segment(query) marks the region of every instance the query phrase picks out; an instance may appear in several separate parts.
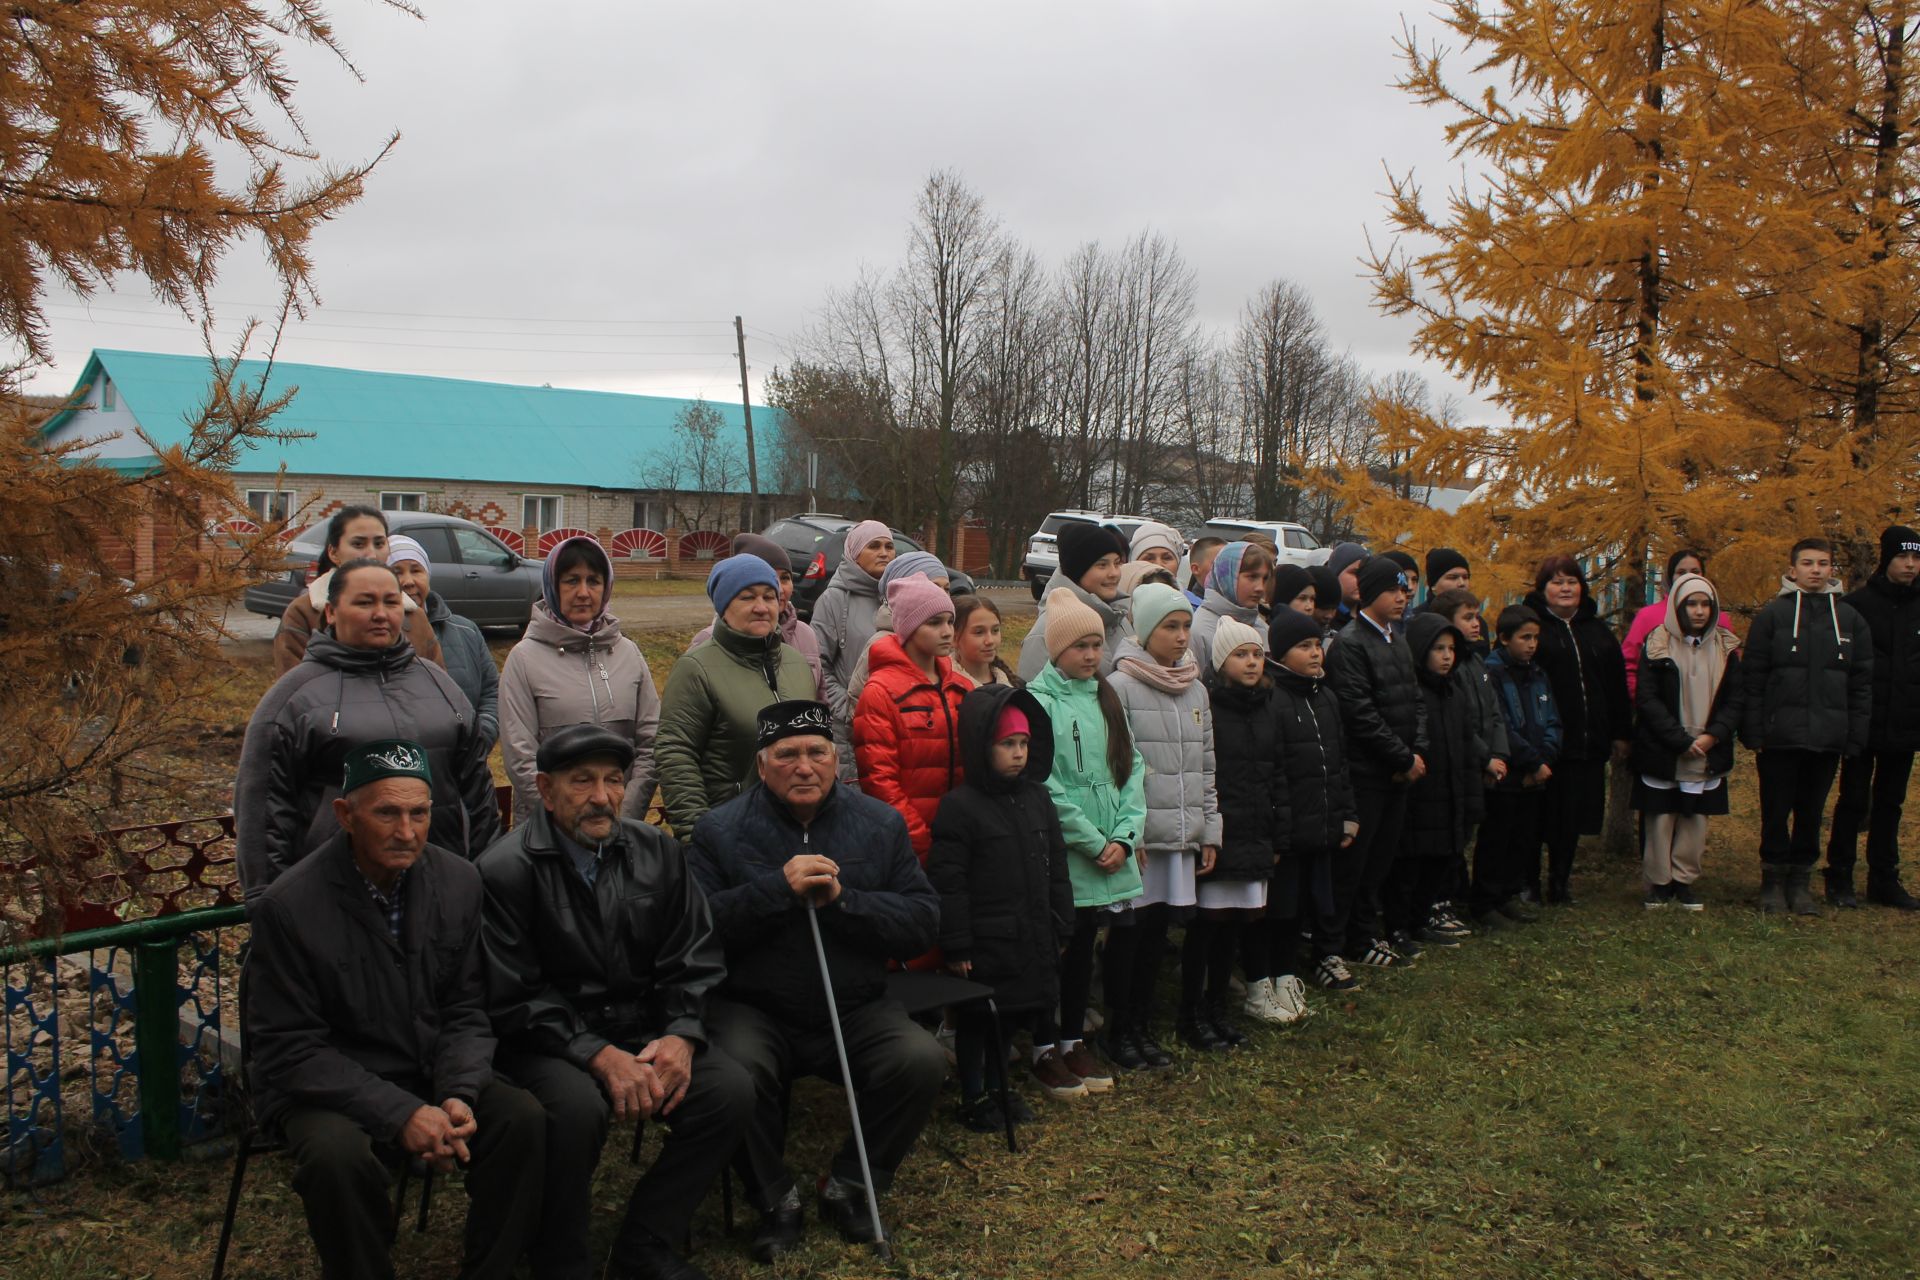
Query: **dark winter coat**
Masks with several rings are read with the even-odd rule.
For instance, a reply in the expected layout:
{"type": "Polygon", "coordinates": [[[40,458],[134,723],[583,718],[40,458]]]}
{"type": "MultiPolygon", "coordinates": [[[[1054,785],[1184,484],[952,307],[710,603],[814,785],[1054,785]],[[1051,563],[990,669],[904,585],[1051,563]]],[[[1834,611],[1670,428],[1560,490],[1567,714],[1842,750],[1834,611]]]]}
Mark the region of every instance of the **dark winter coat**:
{"type": "Polygon", "coordinates": [[[1864,618],[1832,590],[1815,596],[1790,585],[1757,613],[1749,633],[1742,665],[1746,686],[1740,738],[1750,750],[1789,749],[1856,755],[1867,749],[1874,697],[1873,642],[1864,618]]]}
{"type": "MultiPolygon", "coordinates": [[[[1683,724],[1681,717],[1680,670],[1671,657],[1649,658],[1643,646],[1636,683],[1637,718],[1630,765],[1636,774],[1674,781],[1679,757],[1690,749],[1696,735],[1683,724]]],[[[1717,739],[1704,764],[1710,777],[1730,774],[1734,761],[1734,737],[1742,719],[1746,689],[1738,650],[1729,654],[1719,687],[1715,692],[1709,722],[1699,730],[1717,739]]]]}
{"type": "Polygon", "coordinates": [[[788,1026],[818,1030],[828,1016],[803,899],[791,892],[782,868],[802,852],[822,854],[837,863],[841,891],[836,901],[818,910],[818,924],[841,1011],[884,997],[887,963],[921,956],[937,942],[940,901],[914,855],[903,818],[890,807],[845,784],[834,784],[810,823],[804,826],[760,783],[740,796],[710,811],[697,826],[689,852],[690,865],[708,901],[725,954],[727,976],[721,990],[728,999],[758,1008],[788,1026]]]}
{"type": "Polygon", "coordinates": [[[1421,613],[1408,622],[1408,641],[1415,660],[1427,714],[1428,746],[1426,774],[1411,787],[1404,836],[1406,853],[1418,857],[1453,857],[1464,851],[1470,831],[1484,816],[1483,774],[1488,751],[1479,733],[1477,709],[1472,694],[1459,678],[1459,668],[1443,677],[1427,669],[1428,653],[1443,634],[1454,636],[1457,655],[1464,647],[1464,636],[1441,616],[1421,613]]]}
{"type": "Polygon", "coordinates": [[[1876,573],[1864,586],[1843,598],[1867,624],[1873,641],[1873,709],[1868,744],[1874,752],[1920,751],[1920,584],[1904,587],[1894,585],[1883,573],[1876,573]]]}
{"type": "Polygon", "coordinates": [[[1487,676],[1505,723],[1508,742],[1508,773],[1498,790],[1521,791],[1524,780],[1545,763],[1550,769],[1559,763],[1562,740],[1562,729],[1552,683],[1538,662],[1515,664],[1504,648],[1496,647],[1487,658],[1487,676]]]}
{"type": "Polygon", "coordinates": [[[429,841],[468,858],[491,844],[499,830],[499,812],[487,759],[490,747],[464,694],[440,664],[418,660],[406,641],[383,650],[351,649],[324,631],[313,636],[300,663],[274,683],[258,705],[246,730],[234,790],[236,860],[248,900],[338,831],[331,803],[340,793],[347,751],[363,743],[398,737],[425,748],[432,776],[433,811],[429,841]]]}
{"type": "Polygon", "coordinates": [[[477,863],[487,891],[484,923],[490,1013],[501,1042],[523,1051],[563,1058],[584,1069],[594,1055],[611,1043],[633,1052],[662,1035],[673,1034],[704,1044],[706,999],[723,977],[722,957],[708,908],[686,866],[683,846],[656,827],[629,819],[619,820],[591,887],[562,847],[543,805],[482,854],[477,863]]]}
{"type": "Polygon", "coordinates": [[[1279,771],[1279,734],[1274,692],[1270,684],[1249,687],[1224,683],[1214,671],[1208,676],[1216,757],[1216,784],[1221,832],[1213,880],[1242,881],[1270,878],[1284,839],[1285,782],[1279,771]]]}
{"type": "Polygon", "coordinates": [[[337,833],[247,903],[252,940],[245,965],[243,1010],[256,1117],[270,1126],[290,1107],[316,1107],[341,1113],[383,1143],[394,1141],[416,1109],[456,1098],[471,1104],[491,1079],[495,1039],[487,1017],[481,931],[481,878],[464,857],[429,844],[404,876],[401,939],[396,943],[355,862],[345,833],[337,833]]]}
{"type": "Polygon", "coordinates": [[[1347,834],[1346,824],[1360,821],[1349,766],[1351,755],[1344,741],[1344,708],[1327,681],[1315,681],[1270,663],[1268,669],[1274,680],[1274,707],[1278,754],[1276,785],[1279,852],[1284,855],[1338,850],[1347,834]]]}
{"type": "Polygon", "coordinates": [[[425,607],[428,619],[440,645],[442,663],[474,708],[481,733],[490,747],[499,737],[498,687],[499,674],[484,636],[477,625],[470,620],[454,613],[438,594],[429,593],[425,607]]]}
{"type": "Polygon", "coordinates": [[[947,961],[970,961],[972,979],[994,987],[996,1006],[1004,1012],[1051,1009],[1058,999],[1057,966],[1059,952],[1074,930],[1074,902],[1066,847],[1057,814],[1044,784],[1053,760],[1052,728],[1044,710],[1032,695],[997,683],[969,693],[960,707],[959,728],[966,781],[942,798],[932,825],[932,846],[925,869],[940,898],[940,948],[947,961]],[[1008,780],[991,769],[992,730],[1008,704],[1018,707],[1029,719],[1031,744],[1026,768],[1017,779],[1008,780]]]}
{"type": "Polygon", "coordinates": [[[1477,732],[1488,752],[1488,759],[1507,760],[1509,753],[1505,723],[1487,673],[1486,660],[1489,650],[1485,642],[1468,641],[1458,655],[1454,678],[1473,703],[1477,732]]]}
{"type": "Polygon", "coordinates": [[[1561,759],[1568,761],[1604,761],[1611,756],[1613,742],[1630,740],[1632,732],[1632,702],[1627,690],[1624,658],[1618,637],[1598,615],[1594,600],[1585,592],[1572,620],[1561,619],[1548,608],[1544,596],[1536,591],[1524,599],[1541,619],[1541,641],[1534,663],[1544,669],[1551,683],[1562,730],[1561,759]]]}
{"type": "Polygon", "coordinates": [[[1328,679],[1339,700],[1344,738],[1353,780],[1381,784],[1410,770],[1415,756],[1426,750],[1425,708],[1408,645],[1401,636],[1386,637],[1365,615],[1357,615],[1340,633],[1327,658],[1328,679]]]}

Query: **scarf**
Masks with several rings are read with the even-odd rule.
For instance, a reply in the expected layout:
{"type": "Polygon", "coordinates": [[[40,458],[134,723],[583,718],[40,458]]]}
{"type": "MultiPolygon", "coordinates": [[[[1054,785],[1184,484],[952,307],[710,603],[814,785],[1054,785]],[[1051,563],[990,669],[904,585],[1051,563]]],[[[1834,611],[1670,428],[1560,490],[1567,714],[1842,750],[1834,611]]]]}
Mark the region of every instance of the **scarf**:
{"type": "MultiPolygon", "coordinates": [[[[1702,636],[1687,636],[1680,617],[1681,605],[1688,597],[1705,593],[1711,602],[1711,617],[1717,621],[1720,609],[1716,591],[1702,575],[1682,575],[1669,594],[1661,627],[1649,637],[1645,655],[1651,659],[1670,658],[1679,671],[1679,705],[1675,709],[1685,729],[1696,737],[1704,731],[1732,649],[1731,636],[1713,621],[1702,636]]],[[[1702,780],[1708,777],[1706,759],[1681,756],[1676,765],[1676,780],[1702,780]]]]}
{"type": "Polygon", "coordinates": [[[1199,677],[1200,670],[1190,653],[1182,658],[1181,662],[1171,667],[1164,666],[1151,658],[1126,654],[1116,660],[1115,667],[1170,696],[1182,695],[1199,677]]]}

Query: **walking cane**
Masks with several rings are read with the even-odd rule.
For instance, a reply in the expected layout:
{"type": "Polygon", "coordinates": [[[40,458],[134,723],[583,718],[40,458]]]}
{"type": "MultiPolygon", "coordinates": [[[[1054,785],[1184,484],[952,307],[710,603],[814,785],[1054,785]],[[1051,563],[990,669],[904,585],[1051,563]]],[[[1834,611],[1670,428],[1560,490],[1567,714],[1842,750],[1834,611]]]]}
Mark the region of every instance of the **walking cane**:
{"type": "Polygon", "coordinates": [[[874,1250],[882,1260],[892,1260],[891,1248],[882,1226],[849,1063],[817,917],[817,904],[809,900],[808,916],[814,948],[829,1012],[830,1023],[848,1103],[854,1139],[875,1236],[874,1250]]]}

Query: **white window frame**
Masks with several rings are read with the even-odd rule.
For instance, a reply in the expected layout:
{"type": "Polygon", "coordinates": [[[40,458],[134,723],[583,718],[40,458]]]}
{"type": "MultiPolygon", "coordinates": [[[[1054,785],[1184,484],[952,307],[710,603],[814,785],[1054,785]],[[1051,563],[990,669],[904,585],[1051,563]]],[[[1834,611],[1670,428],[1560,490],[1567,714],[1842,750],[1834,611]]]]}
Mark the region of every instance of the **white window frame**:
{"type": "Polygon", "coordinates": [[[245,501],[256,522],[264,526],[274,522],[289,519],[296,506],[294,490],[288,489],[268,489],[250,488],[245,490],[245,501]],[[268,500],[263,507],[255,502],[256,495],[268,500]],[[274,511],[275,507],[281,508],[277,515],[274,511]]]}
{"type": "Polygon", "coordinates": [[[661,530],[666,527],[665,522],[659,518],[665,514],[665,502],[658,498],[635,498],[630,505],[641,509],[636,515],[644,515],[644,519],[636,521],[633,527],[661,530]]]}
{"type": "Polygon", "coordinates": [[[378,506],[382,512],[420,512],[425,510],[425,493],[421,491],[381,491],[378,495],[378,506]],[[388,503],[390,499],[397,500],[393,506],[388,503]],[[407,500],[412,500],[413,505],[405,505],[407,500]]]}
{"type": "Polygon", "coordinates": [[[564,495],[552,493],[523,493],[522,498],[522,527],[531,527],[543,532],[564,527],[564,495]],[[553,502],[554,518],[551,524],[542,521],[530,521],[526,519],[529,502],[540,503],[553,502]]]}

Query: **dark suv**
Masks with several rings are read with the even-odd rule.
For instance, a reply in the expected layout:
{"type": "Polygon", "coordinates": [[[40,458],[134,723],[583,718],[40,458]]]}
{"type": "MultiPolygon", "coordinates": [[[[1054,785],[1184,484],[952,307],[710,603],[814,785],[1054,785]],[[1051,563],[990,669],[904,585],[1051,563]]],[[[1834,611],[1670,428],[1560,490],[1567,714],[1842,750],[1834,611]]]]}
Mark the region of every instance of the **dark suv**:
{"type": "MultiPolygon", "coordinates": [[[[541,561],[521,557],[475,522],[436,513],[385,511],[390,533],[403,533],[419,541],[432,561],[431,587],[454,612],[483,627],[525,628],[541,591],[541,561]]],[[[288,547],[282,574],[246,589],[243,602],[249,611],[278,619],[297,594],[305,590],[326,542],[324,521],[301,533],[288,547]]]]}
{"type": "MultiPolygon", "coordinates": [[[[824,513],[805,513],[781,519],[762,532],[788,552],[795,581],[793,602],[800,619],[809,620],[815,600],[830,581],[844,558],[844,541],[847,530],[858,522],[848,517],[824,513]]],[[[970,576],[948,568],[950,595],[970,594],[976,587],[970,576]]],[[[898,551],[925,550],[917,541],[896,529],[891,531],[898,551]]]]}

